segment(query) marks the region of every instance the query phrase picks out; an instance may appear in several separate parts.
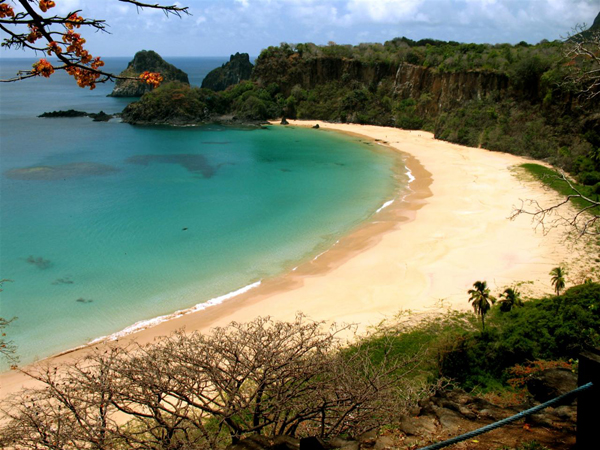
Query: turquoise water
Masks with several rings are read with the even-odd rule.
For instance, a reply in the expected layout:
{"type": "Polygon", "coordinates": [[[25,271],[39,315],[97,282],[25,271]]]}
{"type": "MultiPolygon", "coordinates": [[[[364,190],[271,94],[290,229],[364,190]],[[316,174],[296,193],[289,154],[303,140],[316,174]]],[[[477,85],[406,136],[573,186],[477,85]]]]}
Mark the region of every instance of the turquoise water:
{"type": "MultiPolygon", "coordinates": [[[[134,127],[114,121],[99,124],[87,119],[39,119],[34,116],[44,111],[69,108],[113,112],[122,109],[125,100],[104,97],[110,85],[91,92],[78,89],[69,79],[41,80],[1,86],[0,143],[0,278],[11,278],[0,295],[2,318],[19,317],[7,331],[17,345],[23,364],[80,345],[100,336],[118,332],[134,323],[176,311],[218,297],[283,272],[328,248],[340,237],[370,217],[398,188],[394,155],[352,137],[318,130],[272,127],[260,131],[211,126],[194,128],[134,127]]],[[[221,64],[198,59],[196,67],[221,64]]],[[[3,72],[15,61],[2,62],[3,72]]]]}

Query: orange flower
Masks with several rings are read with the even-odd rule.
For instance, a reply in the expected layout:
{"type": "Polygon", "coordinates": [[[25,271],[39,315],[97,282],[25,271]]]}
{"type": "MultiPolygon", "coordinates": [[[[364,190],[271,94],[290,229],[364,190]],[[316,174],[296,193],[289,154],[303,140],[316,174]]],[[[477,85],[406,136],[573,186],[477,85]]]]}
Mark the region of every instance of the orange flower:
{"type": "Polygon", "coordinates": [[[38,28],[34,25],[28,25],[30,32],[28,36],[27,37],[27,41],[31,43],[33,43],[38,39],[42,37],[42,34],[38,28]]]}
{"type": "Polygon", "coordinates": [[[101,61],[100,57],[96,57],[91,63],[90,65],[93,69],[97,69],[100,67],[104,66],[106,64],[102,61],[101,61]]]}
{"type": "Polygon", "coordinates": [[[68,22],[64,24],[67,29],[71,30],[75,27],[76,28],[80,28],[80,24],[85,20],[81,17],[74,13],[68,17],[68,22]]]}
{"type": "Polygon", "coordinates": [[[33,64],[33,68],[32,73],[35,75],[39,75],[43,76],[47,78],[51,76],[54,72],[54,68],[47,60],[42,58],[37,62],[33,64]]]}
{"type": "Polygon", "coordinates": [[[8,5],[4,4],[0,4],[0,18],[10,17],[14,18],[15,15],[12,7],[8,5]]]}
{"type": "Polygon", "coordinates": [[[49,56],[50,55],[53,53],[57,55],[61,54],[62,52],[62,50],[58,43],[57,43],[54,41],[53,41],[49,43],[47,52],[49,56]]]}
{"type": "Polygon", "coordinates": [[[55,6],[55,2],[51,0],[39,0],[39,7],[42,12],[46,12],[49,9],[54,7],[55,6]]]}
{"type": "Polygon", "coordinates": [[[65,69],[68,73],[74,77],[79,87],[83,88],[88,87],[92,90],[96,88],[96,81],[101,75],[89,70],[70,66],[65,69]]]}
{"type": "Polygon", "coordinates": [[[152,73],[147,71],[142,73],[139,77],[141,80],[155,88],[159,86],[160,84],[164,79],[160,74],[161,73],[152,73]]]}

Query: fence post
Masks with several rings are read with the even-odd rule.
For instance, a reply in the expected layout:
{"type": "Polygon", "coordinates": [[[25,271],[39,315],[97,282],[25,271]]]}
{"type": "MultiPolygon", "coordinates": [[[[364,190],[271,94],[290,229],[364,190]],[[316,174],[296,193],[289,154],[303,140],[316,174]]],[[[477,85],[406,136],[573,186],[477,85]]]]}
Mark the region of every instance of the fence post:
{"type": "Polygon", "coordinates": [[[583,351],[579,357],[579,367],[578,386],[591,382],[593,383],[593,387],[584,394],[579,396],[577,402],[577,423],[576,446],[578,450],[598,448],[598,410],[600,403],[600,349],[589,349],[589,351],[583,351]]]}

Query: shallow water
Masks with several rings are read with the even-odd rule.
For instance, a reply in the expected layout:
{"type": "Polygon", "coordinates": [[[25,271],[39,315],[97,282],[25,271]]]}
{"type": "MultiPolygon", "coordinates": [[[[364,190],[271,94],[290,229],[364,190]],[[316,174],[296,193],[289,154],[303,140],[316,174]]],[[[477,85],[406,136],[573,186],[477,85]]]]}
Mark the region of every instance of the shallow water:
{"type": "MultiPolygon", "coordinates": [[[[49,80],[30,80],[0,87],[0,278],[11,278],[0,295],[2,318],[19,317],[7,331],[18,347],[23,364],[80,345],[133,324],[213,299],[293,268],[298,262],[320,253],[373,214],[386,201],[393,198],[399,188],[395,172],[396,156],[354,137],[317,130],[276,127],[251,131],[217,126],[189,128],[135,127],[115,121],[94,123],[90,118],[44,119],[34,117],[45,111],[74,108],[90,112],[121,110],[127,101],[105,97],[112,86],[101,86],[93,92],[78,89],[72,80],[59,74],[49,80]]],[[[186,68],[193,71],[192,80],[200,80],[209,65],[218,66],[223,61],[186,58],[186,68]]],[[[107,60],[112,71],[127,64],[125,59],[107,60]]],[[[12,69],[14,61],[2,61],[2,72],[12,69]]]]}

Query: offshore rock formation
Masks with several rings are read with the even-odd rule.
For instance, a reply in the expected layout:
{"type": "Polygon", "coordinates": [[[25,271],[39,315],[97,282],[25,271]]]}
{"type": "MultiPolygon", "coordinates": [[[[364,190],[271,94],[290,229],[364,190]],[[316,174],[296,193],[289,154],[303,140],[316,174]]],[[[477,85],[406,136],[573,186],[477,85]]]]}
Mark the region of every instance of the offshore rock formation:
{"type": "MultiPolygon", "coordinates": [[[[189,85],[188,75],[168,62],[164,61],[162,57],[153,51],[142,50],[137,53],[124,71],[119,75],[129,77],[137,77],[142,73],[146,71],[151,72],[159,72],[163,77],[163,82],[177,81],[189,85]]],[[[145,83],[133,80],[117,80],[114,88],[110,96],[115,97],[140,97],[147,92],[152,91],[152,87],[145,83]]]]}
{"type": "Polygon", "coordinates": [[[93,121],[100,122],[107,122],[114,117],[112,114],[106,114],[103,110],[98,113],[89,113],[70,109],[68,110],[62,110],[49,112],[45,112],[37,117],[44,118],[68,118],[89,117],[93,119],[93,121]]]}
{"type": "Polygon", "coordinates": [[[213,70],[207,74],[202,83],[201,87],[213,90],[214,91],[223,91],[229,86],[237,84],[242,81],[250,79],[254,65],[250,63],[249,56],[247,53],[237,53],[230,56],[230,61],[224,64],[220,67],[213,70]]]}
{"type": "Polygon", "coordinates": [[[160,87],[144,96],[140,101],[130,103],[121,114],[122,120],[127,123],[142,125],[153,125],[164,124],[180,126],[203,123],[209,120],[209,112],[199,89],[182,83],[174,82],[170,83],[163,83],[160,87]]]}
{"type": "Polygon", "coordinates": [[[269,117],[274,115],[266,109],[261,101],[251,96],[236,106],[228,103],[222,97],[222,93],[216,93],[210,90],[191,86],[176,82],[170,82],[162,85],[158,88],[142,97],[139,101],[131,103],[123,110],[121,117],[124,122],[137,125],[168,125],[181,126],[200,125],[210,123],[253,127],[258,127],[269,117]]]}

